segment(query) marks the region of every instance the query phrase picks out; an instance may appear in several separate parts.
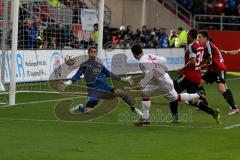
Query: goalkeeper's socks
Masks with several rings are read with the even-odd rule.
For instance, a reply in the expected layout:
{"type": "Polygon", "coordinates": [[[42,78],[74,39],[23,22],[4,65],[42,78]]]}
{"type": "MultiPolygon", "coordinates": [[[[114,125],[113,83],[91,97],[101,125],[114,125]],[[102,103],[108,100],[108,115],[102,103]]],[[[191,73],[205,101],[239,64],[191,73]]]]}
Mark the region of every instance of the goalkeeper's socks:
{"type": "Polygon", "coordinates": [[[126,103],[131,107],[132,106],[134,106],[131,100],[127,95],[123,95],[122,97],[121,95],[122,100],[126,103]]]}

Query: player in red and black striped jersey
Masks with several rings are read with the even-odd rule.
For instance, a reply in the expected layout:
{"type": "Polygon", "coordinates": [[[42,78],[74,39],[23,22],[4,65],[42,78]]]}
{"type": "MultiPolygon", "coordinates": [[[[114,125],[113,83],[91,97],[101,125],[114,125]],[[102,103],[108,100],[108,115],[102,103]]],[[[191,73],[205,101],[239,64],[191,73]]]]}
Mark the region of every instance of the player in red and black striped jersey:
{"type": "MultiPolygon", "coordinates": [[[[188,47],[186,51],[185,58],[185,66],[177,71],[181,72],[181,76],[174,81],[174,87],[177,92],[180,93],[185,90],[189,93],[196,93],[198,90],[201,80],[201,67],[204,54],[204,46],[200,43],[197,40],[197,36],[198,32],[194,29],[191,29],[188,33],[188,47]]],[[[190,101],[189,103],[197,107],[201,110],[211,115],[216,119],[217,123],[220,123],[220,112],[218,109],[214,110],[208,106],[205,102],[200,100],[195,100],[197,101],[190,101]]],[[[170,104],[170,108],[175,122],[178,120],[178,102],[171,102],[170,104]]]]}
{"type": "Polygon", "coordinates": [[[212,84],[212,83],[216,82],[219,91],[224,97],[227,102],[230,106],[231,107],[231,111],[227,114],[232,115],[233,115],[240,112],[240,111],[234,101],[232,94],[230,90],[227,86],[225,78],[226,76],[226,72],[227,68],[224,62],[224,60],[222,54],[218,48],[218,47],[208,40],[208,32],[206,31],[200,31],[198,35],[198,39],[205,47],[205,53],[206,51],[209,55],[209,57],[204,57],[207,58],[209,62],[207,66],[207,72],[202,76],[201,85],[202,86],[208,83],[212,84]]]}

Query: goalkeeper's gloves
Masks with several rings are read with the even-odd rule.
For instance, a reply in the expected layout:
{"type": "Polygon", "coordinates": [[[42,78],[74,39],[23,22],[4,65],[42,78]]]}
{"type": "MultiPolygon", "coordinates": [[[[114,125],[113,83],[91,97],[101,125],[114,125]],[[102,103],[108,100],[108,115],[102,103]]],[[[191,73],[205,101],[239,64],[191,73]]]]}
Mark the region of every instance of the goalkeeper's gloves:
{"type": "Polygon", "coordinates": [[[130,78],[132,77],[131,76],[124,78],[125,77],[121,77],[121,81],[123,81],[129,83],[129,85],[132,85],[130,86],[134,85],[134,81],[130,78]]]}

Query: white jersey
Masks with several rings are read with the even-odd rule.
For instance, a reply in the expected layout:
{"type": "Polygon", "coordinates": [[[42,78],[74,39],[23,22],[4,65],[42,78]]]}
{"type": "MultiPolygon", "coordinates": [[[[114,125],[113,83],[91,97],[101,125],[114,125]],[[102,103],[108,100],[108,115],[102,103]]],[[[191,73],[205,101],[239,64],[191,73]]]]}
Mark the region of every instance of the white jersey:
{"type": "Polygon", "coordinates": [[[144,78],[140,81],[140,85],[144,88],[143,91],[146,94],[150,96],[151,94],[151,96],[155,94],[167,94],[174,89],[173,84],[173,82],[169,76],[167,72],[166,62],[166,58],[157,56],[150,54],[144,54],[139,60],[141,70],[145,73],[144,78]]]}
{"type": "Polygon", "coordinates": [[[161,76],[165,73],[166,73],[168,69],[167,70],[166,63],[166,58],[157,56],[150,54],[144,54],[139,60],[140,68],[144,73],[145,74],[144,79],[141,80],[140,84],[143,88],[145,86],[151,81],[157,80],[158,81],[161,76]]]}

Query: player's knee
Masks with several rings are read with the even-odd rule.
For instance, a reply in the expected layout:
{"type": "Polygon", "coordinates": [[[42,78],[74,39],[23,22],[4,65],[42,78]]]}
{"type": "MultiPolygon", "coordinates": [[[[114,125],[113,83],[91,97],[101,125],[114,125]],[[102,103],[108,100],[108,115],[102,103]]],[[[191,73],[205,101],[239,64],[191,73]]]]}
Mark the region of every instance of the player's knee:
{"type": "Polygon", "coordinates": [[[223,94],[226,90],[226,88],[224,83],[218,83],[218,88],[219,92],[223,94]]]}
{"type": "Polygon", "coordinates": [[[172,97],[167,97],[167,99],[171,102],[177,102],[181,101],[181,96],[179,94],[178,96],[172,97]]]}

